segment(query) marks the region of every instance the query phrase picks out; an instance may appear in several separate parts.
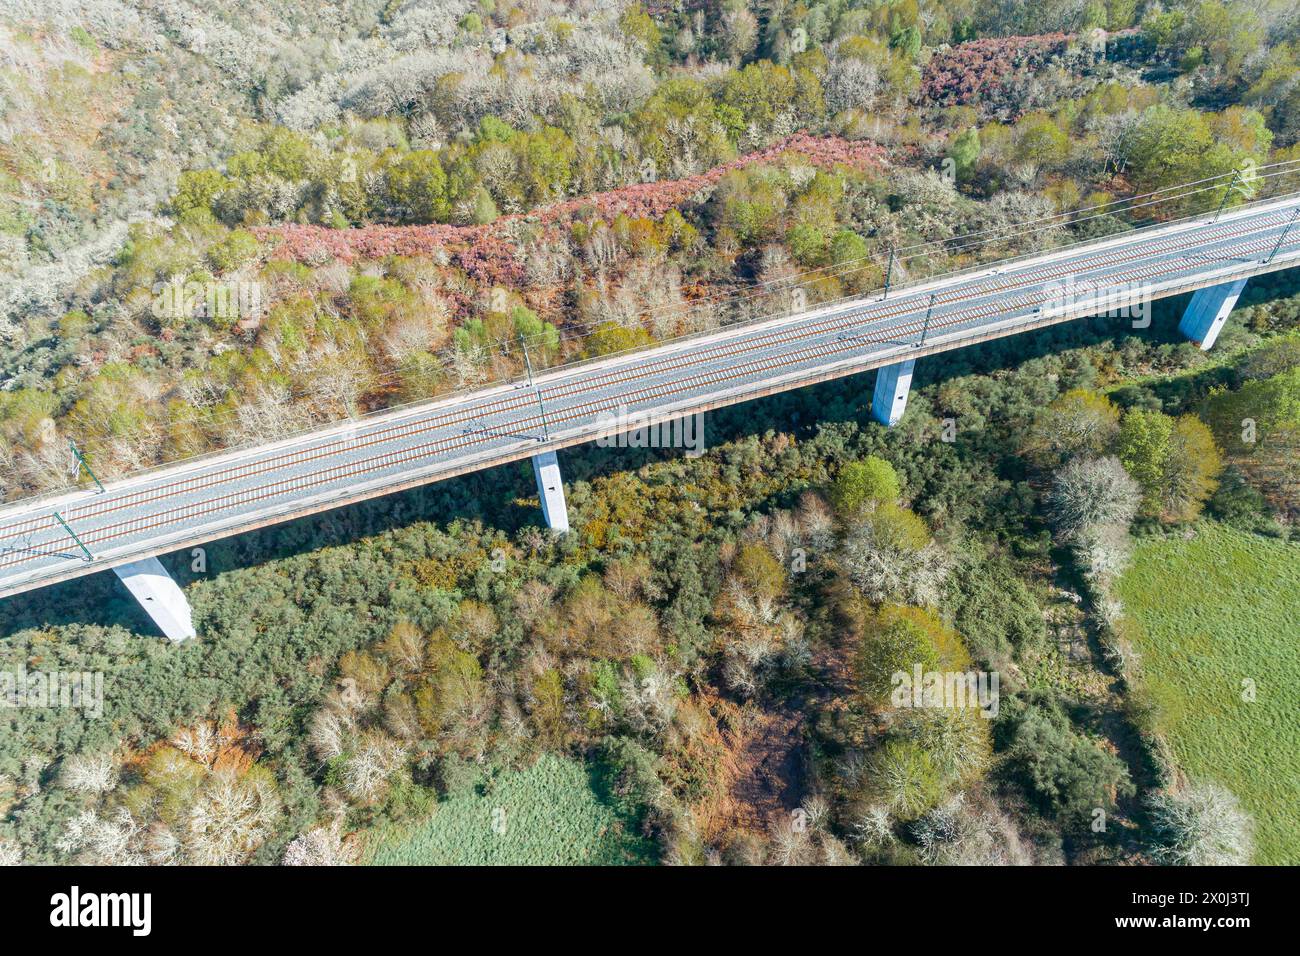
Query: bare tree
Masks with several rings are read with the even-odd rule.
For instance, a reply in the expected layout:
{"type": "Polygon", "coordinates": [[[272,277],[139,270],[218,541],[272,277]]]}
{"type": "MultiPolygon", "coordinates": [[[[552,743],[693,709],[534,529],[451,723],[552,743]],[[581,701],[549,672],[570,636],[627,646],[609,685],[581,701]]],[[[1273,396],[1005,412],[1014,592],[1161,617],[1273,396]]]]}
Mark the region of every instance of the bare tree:
{"type": "Polygon", "coordinates": [[[0,866],[16,866],[21,865],[23,855],[20,847],[15,843],[6,839],[0,838],[0,866]]]}
{"type": "Polygon", "coordinates": [[[64,762],[61,772],[62,783],[70,789],[85,793],[98,794],[107,792],[113,789],[117,781],[115,761],[111,753],[104,752],[97,754],[77,754],[70,757],[64,762]]]}
{"type": "Polygon", "coordinates": [[[919,519],[904,510],[881,507],[868,516],[847,535],[840,551],[840,559],[850,579],[868,599],[877,602],[904,602],[920,606],[933,606],[939,603],[942,588],[951,567],[951,558],[943,548],[930,539],[919,519]]]}
{"type": "Polygon", "coordinates": [[[326,705],[312,715],[308,729],[308,743],[314,753],[322,760],[329,760],[340,755],[346,751],[349,739],[355,728],[355,723],[350,714],[343,709],[326,705]]]}
{"type": "Polygon", "coordinates": [[[888,808],[878,804],[874,804],[862,808],[850,824],[849,830],[852,838],[870,848],[882,847],[896,840],[888,808]]]}
{"type": "Polygon", "coordinates": [[[101,865],[138,865],[144,862],[144,857],[134,848],[142,829],[127,809],[121,808],[104,817],[92,810],[88,810],[70,819],[65,825],[63,834],[56,843],[56,848],[63,852],[73,854],[86,862],[101,865]]]}
{"type": "Polygon", "coordinates": [[[874,104],[879,86],[879,76],[876,67],[855,58],[850,57],[834,61],[826,73],[825,92],[828,108],[832,114],[851,109],[868,110],[874,104]]]}
{"type": "Polygon", "coordinates": [[[234,445],[267,443],[286,437],[306,427],[311,422],[305,410],[294,403],[288,389],[277,385],[258,385],[235,409],[236,420],[230,431],[230,443],[234,445]]]}
{"type": "Polygon", "coordinates": [[[1200,866],[1249,865],[1253,852],[1253,822],[1234,794],[1219,784],[1209,781],[1192,784],[1180,792],[1160,793],[1151,802],[1153,829],[1159,841],[1152,855],[1161,863],[1200,866]]]}
{"type": "Polygon", "coordinates": [[[770,858],[773,863],[784,866],[801,866],[810,865],[816,861],[817,848],[807,827],[796,827],[790,819],[782,819],[772,825],[770,832],[770,858]]]}
{"type": "Polygon", "coordinates": [[[360,803],[369,804],[376,802],[387,790],[389,780],[405,756],[405,750],[396,742],[376,734],[367,740],[347,759],[342,776],[343,785],[350,798],[360,803]]]}
{"type": "Polygon", "coordinates": [[[340,826],[337,821],[328,826],[318,826],[300,835],[289,844],[283,858],[283,866],[336,866],[349,865],[353,862],[354,854],[352,850],[342,839],[340,826]]]}
{"type": "Polygon", "coordinates": [[[657,662],[640,681],[630,676],[623,679],[621,690],[625,705],[625,715],[632,729],[640,733],[659,733],[668,727],[677,709],[678,699],[675,690],[678,675],[667,670],[661,662],[657,662]]]}
{"type": "Polygon", "coordinates": [[[1057,472],[1047,502],[1050,515],[1061,539],[1070,543],[1080,542],[1087,532],[1102,526],[1112,525],[1126,528],[1133,519],[1141,500],[1141,489],[1114,455],[1103,458],[1070,461],[1057,472]]]}
{"type": "Polygon", "coordinates": [[[921,847],[923,858],[932,865],[986,866],[1029,865],[1034,861],[1013,821],[993,805],[970,800],[962,793],[958,793],[911,825],[911,833],[921,847]]]}
{"type": "Polygon", "coordinates": [[[253,773],[240,776],[231,771],[216,771],[186,813],[183,840],[188,862],[204,865],[234,865],[244,863],[272,834],[283,807],[268,775],[253,773]]]}

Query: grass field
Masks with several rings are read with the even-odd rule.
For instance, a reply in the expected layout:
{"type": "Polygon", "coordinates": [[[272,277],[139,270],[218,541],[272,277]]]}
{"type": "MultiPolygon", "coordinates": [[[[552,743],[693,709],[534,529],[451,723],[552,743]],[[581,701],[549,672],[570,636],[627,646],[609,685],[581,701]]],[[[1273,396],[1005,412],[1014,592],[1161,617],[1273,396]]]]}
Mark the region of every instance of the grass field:
{"type": "Polygon", "coordinates": [[[1256,820],[1256,863],[1300,864],[1300,732],[1300,547],[1207,522],[1197,525],[1194,539],[1154,539],[1138,544],[1132,567],[1120,582],[1120,594],[1136,623],[1141,672],[1159,710],[1158,722],[1184,772],[1193,779],[1214,779],[1235,792],[1256,820]],[[1244,680],[1254,681],[1256,700],[1243,701],[1244,680]]]}
{"type": "Polygon", "coordinates": [[[494,778],[488,793],[470,792],[443,800],[428,818],[410,828],[387,830],[373,836],[364,860],[373,865],[610,865],[652,862],[653,856],[649,843],[626,830],[626,825],[593,788],[588,771],[580,762],[544,754],[530,769],[505,773],[494,778]]]}

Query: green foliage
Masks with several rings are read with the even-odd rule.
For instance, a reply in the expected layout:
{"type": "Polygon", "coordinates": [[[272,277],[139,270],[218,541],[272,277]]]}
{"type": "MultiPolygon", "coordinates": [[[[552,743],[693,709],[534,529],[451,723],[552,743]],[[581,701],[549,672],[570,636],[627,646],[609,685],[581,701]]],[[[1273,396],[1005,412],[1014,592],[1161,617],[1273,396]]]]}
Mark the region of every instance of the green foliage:
{"type": "Polygon", "coordinates": [[[407,293],[402,283],[393,278],[363,275],[356,277],[351,283],[348,291],[356,317],[363,323],[374,325],[382,323],[397,308],[405,301],[407,293]]]}
{"type": "Polygon", "coordinates": [[[980,158],[981,148],[978,127],[970,127],[954,136],[950,142],[947,156],[953,161],[955,173],[959,182],[964,182],[971,177],[980,158]]]}
{"type": "Polygon", "coordinates": [[[505,121],[489,113],[480,119],[476,139],[481,143],[492,143],[507,144],[517,135],[517,131],[505,121]]]}
{"type": "Polygon", "coordinates": [[[862,237],[850,230],[846,229],[838,231],[831,241],[830,251],[832,264],[836,266],[843,266],[856,265],[866,259],[870,251],[868,244],[862,237]]]}
{"type": "Polygon", "coordinates": [[[992,742],[990,712],[978,706],[978,701],[967,698],[968,706],[901,710],[897,722],[890,732],[891,738],[912,741],[927,753],[945,791],[970,785],[983,778],[992,761],[992,742]]]}
{"type": "Polygon", "coordinates": [[[639,326],[629,327],[610,321],[601,324],[595,328],[587,340],[586,355],[593,357],[617,353],[651,344],[653,339],[649,332],[639,326]]]}
{"type": "Polygon", "coordinates": [[[1251,378],[1235,391],[1220,387],[1212,390],[1208,399],[1206,413],[1215,437],[1233,463],[1244,473],[1260,484],[1279,505],[1292,510],[1300,506],[1300,365],[1287,366],[1296,360],[1284,346],[1258,358],[1251,364],[1251,378]]]}
{"type": "Polygon", "coordinates": [[[744,585],[757,596],[768,599],[775,599],[786,591],[786,573],[784,567],[767,548],[756,544],[746,544],[739,549],[733,563],[733,571],[744,585]]]}
{"type": "Polygon", "coordinates": [[[1187,70],[1195,69],[1205,62],[1233,74],[1240,70],[1246,57],[1261,44],[1264,35],[1256,12],[1243,4],[1226,4],[1217,0],[1195,0],[1184,6],[1165,11],[1157,7],[1150,9],[1142,23],[1143,34],[1152,45],[1176,60],[1187,70]]]}
{"type": "Polygon", "coordinates": [[[788,201],[786,191],[774,175],[736,170],[728,173],[719,184],[716,194],[717,210],[716,220],[719,228],[734,235],[741,242],[755,242],[775,236],[788,201]]]}
{"type": "Polygon", "coordinates": [[[1252,485],[1243,473],[1235,465],[1229,465],[1225,470],[1214,494],[1207,504],[1207,513],[1226,524],[1245,530],[1264,529],[1269,527],[1268,514],[1268,502],[1262,493],[1252,485]]]}
{"type": "Polygon", "coordinates": [[[219,171],[211,169],[184,171],[179,178],[176,191],[171,200],[170,204],[173,214],[182,222],[209,222],[213,220],[211,209],[214,199],[227,188],[227,180],[219,171]]]}
{"type": "MultiPolygon", "coordinates": [[[[1134,191],[1295,153],[1270,149],[1296,139],[1295,44],[1271,42],[1249,11],[1205,1],[1150,14],[1145,30],[1159,62],[1195,72],[1196,110],[1159,68],[1129,77],[1140,40],[1117,38],[1103,65],[1073,51],[999,77],[940,114],[909,99],[936,43],[1017,33],[1132,23],[1134,0],[1097,0],[1065,14],[1014,3],[980,11],[890,2],[775,6],[755,19],[729,2],[720,21],[626,6],[612,19],[533,23],[530,10],[485,3],[462,17],[460,44],[502,27],[537,40],[497,55],[487,78],[455,73],[408,82],[407,62],[376,63],[362,82],[344,82],[333,60],[222,74],[233,101],[188,96],[211,138],[186,127],[188,77],[117,67],[138,52],[70,35],[99,59],[93,77],[73,62],[13,101],[117,117],[101,139],[127,158],[109,170],[21,135],[0,151],[0,230],[26,244],[12,259],[26,268],[83,242],[77,218],[121,219],[123,170],[213,163],[182,175],[166,210],[180,226],[133,225],[119,261],[73,296],[63,319],[29,318],[8,363],[15,379],[0,395],[0,471],[21,483],[63,481],[65,437],[88,438],[129,465],[205,451],[237,421],[292,429],[311,418],[428,396],[471,372],[518,375],[513,359],[475,350],[524,335],[534,362],[603,355],[650,343],[662,324],[604,323],[581,351],[560,339],[560,319],[608,287],[646,317],[660,289],[689,300],[738,290],[786,271],[781,241],[801,268],[833,266],[840,276],[803,281],[815,302],[872,287],[882,246],[1001,228],[1038,195],[1061,211],[1090,209],[1131,185],[1134,191]],[[253,270],[261,251],[247,228],[273,222],[327,225],[486,223],[521,214],[502,230],[378,233],[432,239],[428,256],[335,256],[344,237],[312,232],[323,248],[260,266],[272,303],[261,324],[223,339],[219,322],[156,321],[149,308],[155,283],[253,270]],[[664,212],[674,179],[698,175],[800,129],[893,142],[895,163],[947,151],[962,191],[907,169],[861,170],[842,139],[795,157],[734,166],[664,212]],[[562,77],[555,65],[582,61],[587,28],[608,45],[632,41],[631,77],[562,77]],[[308,401],[318,383],[353,380],[356,395],[329,405],[308,401]],[[159,136],[151,103],[173,103],[177,136],[159,136]],[[633,211],[594,193],[634,182],[633,211]],[[512,286],[503,305],[477,306],[489,286],[512,286]],[[254,124],[252,114],[292,117],[293,129],[254,124]],[[639,56],[664,79],[642,90],[639,56]],[[110,95],[93,102],[78,92],[90,79],[110,95]],[[449,373],[442,345],[462,350],[449,373]],[[555,76],[553,96],[530,88],[555,76]]],[[[640,854],[619,827],[662,835],[679,860],[704,857],[693,826],[737,799],[720,784],[743,732],[797,699],[846,752],[866,758],[895,821],[926,813],[988,766],[987,722],[937,714],[873,714],[892,665],[965,666],[963,644],[1008,673],[1038,655],[1043,627],[1037,601],[1054,566],[1042,509],[1046,473],[1116,452],[1117,411],[1089,388],[1132,383],[1140,405],[1179,414],[1213,384],[1206,415],[1237,466],[1212,497],[1214,512],[1262,528],[1266,502],[1286,502],[1281,479],[1295,471],[1297,385],[1284,343],[1235,368],[1215,361],[1186,376],[1190,351],[1134,339],[1099,345],[1076,327],[1045,331],[1029,360],[1012,346],[943,357],[943,385],[917,395],[918,430],[940,413],[961,416],[964,439],[954,445],[857,425],[861,394],[834,384],[719,415],[732,440],[697,462],[640,458],[634,470],[613,472],[573,451],[575,534],[557,542],[536,533],[516,470],[504,469],[217,546],[222,572],[187,585],[205,638],[179,652],[140,639],[125,597],[90,580],[87,600],[124,625],[33,627],[6,634],[3,656],[103,669],[122,690],[102,722],[20,713],[0,749],[0,828],[45,862],[83,798],[55,770],[75,752],[127,751],[133,769],[116,801],[177,823],[204,793],[204,773],[157,758],[175,730],[230,704],[257,726],[250,780],[270,782],[287,802],[256,862],[275,862],[291,835],[321,818],[325,792],[355,790],[359,752],[396,747],[380,789],[348,796],[350,829],[443,820],[427,845],[390,849],[402,858],[596,859],[640,854]],[[599,747],[602,783],[539,791],[528,847],[486,845],[481,813],[542,749],[560,761],[599,747]],[[864,698],[829,704],[806,683],[838,648],[843,626],[864,698]],[[743,702],[713,686],[735,651],[778,677],[743,702]],[[829,487],[845,533],[841,548],[824,507],[805,490],[829,487]],[[852,602],[853,589],[876,600],[930,603],[936,613],[852,602]],[[723,611],[726,591],[751,601],[743,628],[723,611]],[[550,804],[562,806],[575,841],[552,839],[550,804]],[[333,755],[315,737],[332,716],[343,726],[333,755]],[[793,546],[809,550],[808,575],[785,572],[793,546]],[[953,540],[972,542],[946,583],[953,540]],[[1021,364],[987,377],[986,360],[1009,356],[1021,364]],[[1258,442],[1238,437],[1245,417],[1261,426],[1258,442]],[[897,506],[901,473],[915,512],[897,506]],[[509,570],[486,569],[501,547],[509,570]]],[[[1150,516],[1187,521],[1214,488],[1215,444],[1193,418],[1161,418],[1124,436],[1130,466],[1144,475],[1150,516]]],[[[1046,807],[1065,803],[1096,760],[1048,716],[1025,735],[1065,753],[1064,767],[1009,761],[1046,807]]],[[[1287,308],[1255,306],[1238,324],[1265,336],[1295,319],[1287,308]]],[[[1126,227],[1126,216],[1083,217],[1060,240],[1126,227]]],[[[386,49],[405,17],[389,2],[373,38],[386,49]]],[[[44,622],[42,605],[22,597],[2,610],[44,622]]],[[[941,256],[925,268],[971,265],[975,258],[941,256]]],[[[212,64],[188,54],[178,59],[200,77],[212,64]]]]}
{"type": "Polygon", "coordinates": [[[798,223],[791,227],[786,236],[786,242],[795,260],[802,265],[809,267],[819,266],[827,262],[828,240],[824,231],[817,226],[809,223],[798,223]]]}
{"type": "Polygon", "coordinates": [[[366,854],[366,862],[375,865],[612,865],[650,862],[652,855],[647,843],[629,832],[627,821],[592,789],[587,769],[576,761],[545,754],[526,770],[500,772],[492,778],[486,792],[462,792],[440,802],[428,820],[406,830],[391,830],[379,836],[366,854]]]}
{"type": "Polygon", "coordinates": [[[870,758],[871,792],[898,820],[913,821],[938,803],[944,794],[943,780],[930,753],[916,742],[903,740],[889,740],[870,758]]]}
{"type": "Polygon", "coordinates": [[[652,62],[659,58],[661,37],[659,29],[649,14],[638,4],[632,4],[625,9],[619,19],[619,26],[624,34],[638,43],[645,52],[647,60],[652,62]]]}
{"type": "Polygon", "coordinates": [[[753,123],[762,128],[770,127],[777,115],[792,105],[798,90],[796,80],[790,69],[761,60],[728,75],[724,81],[721,93],[721,103],[736,110],[745,124],[753,123]]]}
{"type": "Polygon", "coordinates": [[[1109,452],[1119,433],[1119,411],[1110,400],[1096,392],[1086,389],[1072,389],[1054,400],[1036,416],[1026,442],[1025,452],[1041,467],[1053,468],[1071,457],[1099,457],[1109,452]]]}
{"type": "Polygon", "coordinates": [[[860,690],[868,702],[877,707],[886,707],[896,686],[895,675],[901,672],[910,675],[919,663],[923,672],[940,670],[951,671],[964,669],[969,659],[960,637],[929,610],[886,604],[877,610],[861,609],[857,613],[861,636],[855,655],[855,668],[860,690]]]}
{"type": "Polygon", "coordinates": [[[474,224],[481,225],[489,223],[495,220],[499,213],[490,193],[486,188],[479,186],[474,189],[471,197],[472,201],[472,220],[474,224]]]}
{"type": "Polygon", "coordinates": [[[636,739],[627,737],[608,737],[602,743],[600,751],[601,766],[606,778],[606,788],[610,796],[610,802],[615,811],[625,818],[640,823],[651,810],[660,806],[666,793],[666,789],[656,770],[659,760],[656,754],[636,739]]]}
{"type": "Polygon", "coordinates": [[[530,349],[537,349],[543,352],[552,352],[558,349],[560,340],[559,332],[553,324],[541,320],[536,313],[524,306],[516,306],[511,311],[510,315],[516,334],[526,341],[530,349]]]}
{"type": "MultiPolygon", "coordinates": [[[[1199,181],[1241,169],[1247,160],[1262,160],[1269,147],[1268,137],[1256,135],[1247,143],[1222,135],[1207,116],[1193,109],[1176,109],[1161,103],[1148,108],[1140,115],[1138,123],[1130,135],[1126,157],[1131,176],[1140,192],[1147,192],[1180,183],[1199,181]]],[[[1201,210],[1209,205],[1204,197],[1190,197],[1187,202],[1196,202],[1201,210]]],[[[1229,197],[1230,201],[1240,201],[1240,195],[1229,197]]]]}
{"type": "Polygon", "coordinates": [[[256,238],[250,233],[240,228],[232,231],[223,239],[209,247],[207,252],[208,260],[219,274],[235,270],[254,260],[258,256],[259,248],[256,238]]]}
{"type": "Polygon", "coordinates": [[[50,422],[58,407],[58,398],[49,392],[34,389],[20,389],[0,393],[0,432],[8,441],[20,441],[30,447],[39,447],[42,443],[50,422]]]}
{"type": "Polygon", "coordinates": [[[709,165],[715,165],[733,157],[735,150],[732,142],[744,132],[744,121],[738,110],[718,102],[704,83],[694,79],[680,77],[665,79],[656,89],[652,96],[628,118],[628,127],[640,141],[643,155],[652,161],[656,171],[669,170],[680,146],[677,131],[682,125],[692,129],[694,139],[702,153],[702,161],[709,165]]]}
{"type": "Polygon", "coordinates": [[[1012,774],[1023,783],[1042,808],[1053,815],[1068,829],[1084,830],[1092,821],[1094,809],[1109,811],[1114,808],[1117,795],[1126,795],[1135,792],[1124,763],[1113,753],[1073,729],[1068,716],[1058,703],[1047,700],[1030,702],[1009,710],[1002,731],[1007,737],[1006,752],[1012,774]]]}
{"type": "Polygon", "coordinates": [[[1016,156],[1020,161],[1040,166],[1052,167],[1062,162],[1068,154],[1069,142],[1067,134],[1045,113],[1029,113],[1016,124],[1016,156]]]}
{"type": "Polygon", "coordinates": [[[94,51],[98,49],[98,45],[91,34],[83,26],[77,25],[71,28],[68,32],[71,39],[80,46],[90,51],[94,51]]]}
{"type": "Polygon", "coordinates": [[[1195,519],[1217,487],[1219,475],[1223,467],[1222,456],[1207,425],[1193,415],[1183,415],[1176,420],[1171,436],[1162,489],[1162,516],[1166,521],[1187,522],[1195,519]]]}
{"type": "Polygon", "coordinates": [[[890,548],[899,550],[918,551],[930,543],[931,537],[924,520],[910,510],[883,500],[862,520],[872,528],[874,539],[890,548]]]}
{"type": "Polygon", "coordinates": [[[426,223],[446,220],[449,212],[447,193],[447,179],[437,152],[422,150],[409,153],[388,167],[386,174],[389,205],[397,221],[405,223],[426,223]]]}
{"type": "Polygon", "coordinates": [[[304,134],[281,127],[271,127],[265,131],[254,149],[235,154],[227,162],[227,172],[234,179],[247,179],[260,175],[266,175],[292,182],[302,180],[306,178],[315,159],[315,152],[310,140],[304,134]]]}
{"type": "Polygon", "coordinates": [[[456,722],[462,715],[473,712],[485,694],[482,666],[475,656],[461,649],[443,632],[435,632],[428,641],[425,653],[425,673],[428,677],[414,692],[414,704],[417,717],[425,733],[432,737],[455,729],[456,722]]]}
{"type": "Polygon", "coordinates": [[[896,503],[901,494],[900,481],[891,463],[871,454],[860,461],[847,462],[841,469],[829,493],[830,501],[838,513],[846,517],[856,515],[862,508],[882,503],[896,503]]]}
{"type": "MultiPolygon", "coordinates": [[[[890,42],[896,36],[902,40],[905,28],[892,28],[882,24],[878,30],[888,38],[883,42],[875,36],[847,36],[840,41],[837,52],[838,57],[855,59],[875,68],[889,88],[905,95],[915,91],[920,77],[911,52],[913,46],[912,33],[908,31],[905,43],[890,42]]],[[[899,9],[886,4],[876,9],[876,14],[899,9]]]]}
{"type": "Polygon", "coordinates": [[[941,548],[934,544],[924,520],[911,511],[888,501],[863,512],[849,526],[842,543],[838,558],[839,565],[856,588],[869,600],[880,602],[899,602],[927,606],[936,605],[948,568],[948,561],[941,548]]]}
{"type": "Polygon", "coordinates": [[[1186,415],[1175,419],[1156,411],[1133,409],[1126,414],[1120,428],[1117,447],[1121,462],[1143,489],[1142,513],[1169,522],[1184,522],[1194,519],[1216,487],[1217,477],[1222,468],[1222,457],[1207,426],[1194,416],[1186,415]]]}
{"type": "Polygon", "coordinates": [[[997,668],[1010,659],[1013,653],[1020,653],[1042,646],[1046,632],[1042,612],[1037,600],[1024,581],[1003,558],[981,561],[971,561],[960,566],[949,582],[948,592],[954,628],[961,634],[975,659],[997,668]]]}
{"type": "Polygon", "coordinates": [[[1119,457],[1126,470],[1140,485],[1144,494],[1143,511],[1149,514],[1158,514],[1161,490],[1173,427],[1173,418],[1156,411],[1133,409],[1125,416],[1119,433],[1117,447],[1119,457]]]}

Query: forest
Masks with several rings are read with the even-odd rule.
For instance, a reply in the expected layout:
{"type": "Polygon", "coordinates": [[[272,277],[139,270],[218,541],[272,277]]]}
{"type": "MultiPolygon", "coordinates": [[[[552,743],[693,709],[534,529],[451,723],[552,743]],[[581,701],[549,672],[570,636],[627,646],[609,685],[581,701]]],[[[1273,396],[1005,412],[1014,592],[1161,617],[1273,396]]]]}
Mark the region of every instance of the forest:
{"type": "MultiPolygon", "coordinates": [[[[1253,278],[1213,351],[1203,352],[1175,331],[1187,297],[1157,301],[1149,328],[1099,317],[925,360],[903,422],[888,430],[869,419],[870,373],[708,414],[706,453],[583,446],[562,452],[573,532],[559,538],[542,527],[528,467],[508,465],[165,557],[193,605],[199,638],[177,648],[163,642],[110,573],[0,601],[0,670],[103,673],[104,716],[48,707],[0,714],[0,863],[293,864],[404,863],[947,864],[1294,863],[1300,860],[1287,767],[1283,679],[1238,702],[1233,688],[1287,651],[1276,630],[1297,619],[1300,498],[1300,279],[1295,270],[1253,278]],[[991,706],[961,709],[899,705],[897,673],[995,675],[991,706]],[[1266,593],[1257,612],[1203,624],[1175,603],[1182,576],[1214,574],[1266,593]],[[1253,766],[1208,758],[1200,707],[1240,722],[1253,766]],[[1209,676],[1169,669],[1194,656],[1217,669],[1209,676]]],[[[69,486],[79,451],[102,479],[383,409],[691,334],[1295,190],[1300,183],[1300,15],[1283,1],[871,0],[623,2],[352,0],[317,18],[312,3],[276,0],[255,17],[239,4],[100,0],[28,4],[0,1],[0,272],[0,487],[8,501],[69,486]]]]}

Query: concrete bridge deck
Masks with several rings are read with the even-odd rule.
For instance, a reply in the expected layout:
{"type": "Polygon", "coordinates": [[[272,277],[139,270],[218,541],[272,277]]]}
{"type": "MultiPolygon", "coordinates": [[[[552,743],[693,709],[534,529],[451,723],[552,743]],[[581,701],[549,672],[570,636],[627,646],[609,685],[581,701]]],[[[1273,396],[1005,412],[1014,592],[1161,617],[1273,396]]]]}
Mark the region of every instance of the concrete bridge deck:
{"type": "Polygon", "coordinates": [[[637,414],[642,423],[662,421],[1106,311],[1127,298],[1147,300],[1224,285],[1300,264],[1300,196],[1291,196],[1198,219],[1150,228],[943,278],[794,315],[737,326],[628,354],[552,370],[529,381],[513,382],[389,411],[262,446],[237,449],[109,482],[103,492],[83,489],[16,502],[0,509],[0,597],[309,514],[576,444],[623,429],[609,426],[612,415],[637,414]]]}

